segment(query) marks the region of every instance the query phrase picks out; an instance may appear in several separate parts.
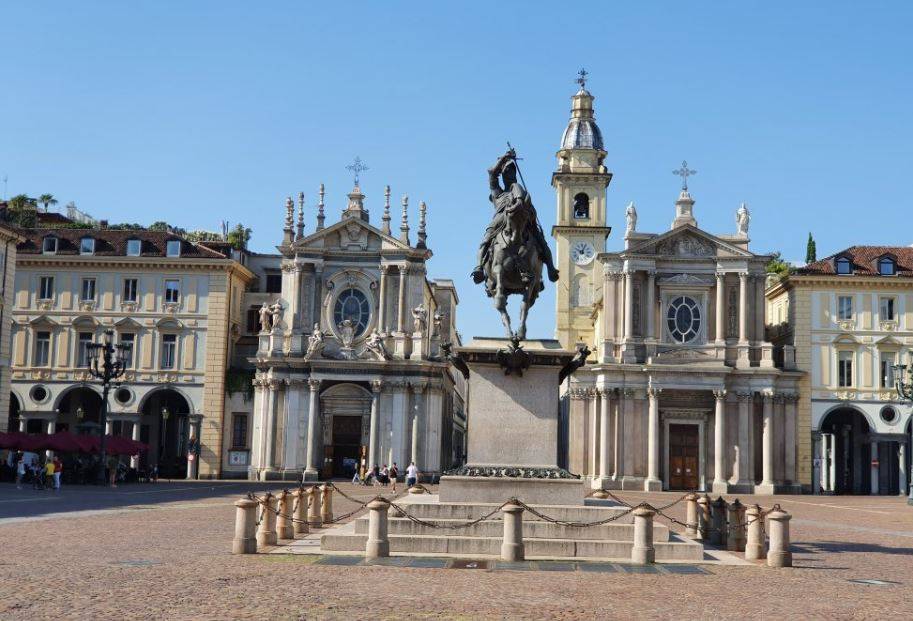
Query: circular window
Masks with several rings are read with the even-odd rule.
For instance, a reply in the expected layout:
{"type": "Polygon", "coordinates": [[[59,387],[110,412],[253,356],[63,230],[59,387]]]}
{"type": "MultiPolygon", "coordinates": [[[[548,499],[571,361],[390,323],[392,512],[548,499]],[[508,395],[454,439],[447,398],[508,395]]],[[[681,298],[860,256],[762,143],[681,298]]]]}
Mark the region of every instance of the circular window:
{"type": "Polygon", "coordinates": [[[896,409],[892,407],[888,406],[881,410],[880,414],[881,418],[884,422],[888,424],[892,424],[897,421],[898,415],[896,409]]]}
{"type": "Polygon", "coordinates": [[[370,306],[366,296],[360,289],[350,288],[341,292],[336,301],[334,309],[334,323],[337,327],[345,320],[350,320],[355,328],[355,337],[359,336],[366,330],[370,315],[370,306]]]}
{"type": "Polygon", "coordinates": [[[687,343],[693,341],[699,333],[701,328],[701,312],[698,304],[694,299],[684,296],[674,297],[670,303],[667,314],[667,326],[673,340],[682,343],[687,343]]]}
{"type": "Polygon", "coordinates": [[[121,404],[126,404],[130,402],[132,395],[131,391],[126,388],[122,387],[117,389],[114,396],[117,402],[121,404]]]}
{"type": "Polygon", "coordinates": [[[48,390],[44,386],[40,385],[36,385],[31,389],[30,394],[31,399],[37,403],[44,402],[48,398],[49,394],[48,390]]]}

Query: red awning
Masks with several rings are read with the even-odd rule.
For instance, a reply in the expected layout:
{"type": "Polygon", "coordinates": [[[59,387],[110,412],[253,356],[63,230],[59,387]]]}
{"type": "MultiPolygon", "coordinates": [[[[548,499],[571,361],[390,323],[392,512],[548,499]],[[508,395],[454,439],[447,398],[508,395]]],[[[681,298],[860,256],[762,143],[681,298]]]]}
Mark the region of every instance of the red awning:
{"type": "MultiPolygon", "coordinates": [[[[96,435],[77,435],[67,431],[63,431],[52,434],[36,434],[32,435],[19,432],[0,433],[0,448],[15,449],[26,451],[35,452],[42,450],[51,450],[61,452],[72,452],[95,453],[100,452],[100,438],[96,435]]],[[[113,455],[136,455],[148,449],[147,445],[125,437],[107,435],[106,440],[106,453],[113,455]]]]}

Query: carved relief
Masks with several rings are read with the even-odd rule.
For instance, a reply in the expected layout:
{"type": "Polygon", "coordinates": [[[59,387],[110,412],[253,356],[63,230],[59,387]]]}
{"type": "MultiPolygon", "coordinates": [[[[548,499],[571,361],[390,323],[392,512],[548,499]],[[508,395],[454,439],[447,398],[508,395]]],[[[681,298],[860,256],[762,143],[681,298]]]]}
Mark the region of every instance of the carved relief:
{"type": "Polygon", "coordinates": [[[711,256],[715,254],[715,248],[705,241],[693,235],[683,235],[670,239],[664,240],[656,245],[656,254],[673,256],[694,257],[711,256]]]}

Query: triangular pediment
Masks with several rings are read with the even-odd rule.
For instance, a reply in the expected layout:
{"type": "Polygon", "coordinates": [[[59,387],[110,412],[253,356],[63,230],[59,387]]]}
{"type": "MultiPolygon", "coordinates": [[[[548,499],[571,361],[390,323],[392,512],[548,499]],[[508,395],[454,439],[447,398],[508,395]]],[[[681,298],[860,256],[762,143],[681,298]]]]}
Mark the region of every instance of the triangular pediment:
{"type": "Polygon", "coordinates": [[[59,323],[53,320],[46,315],[41,315],[36,317],[28,322],[31,326],[39,326],[56,327],[60,325],[59,323]]]}
{"type": "Polygon", "coordinates": [[[357,217],[347,217],[332,225],[294,242],[292,246],[293,251],[320,249],[322,250],[359,251],[375,251],[395,249],[405,251],[415,250],[405,243],[385,233],[357,217]]]}
{"type": "Polygon", "coordinates": [[[137,322],[133,319],[129,317],[125,317],[114,323],[117,328],[122,330],[127,329],[140,329],[142,326],[137,322]]]}
{"type": "Polygon", "coordinates": [[[833,344],[854,345],[858,345],[859,341],[852,335],[848,334],[842,334],[834,339],[832,342],[833,344]]]}
{"type": "Polygon", "coordinates": [[[676,258],[707,258],[714,257],[751,258],[755,255],[728,242],[690,225],[683,225],[663,234],[643,241],[619,254],[623,256],[638,255],[649,255],[676,258]]]}
{"type": "Polygon", "coordinates": [[[881,339],[875,342],[875,345],[880,348],[899,348],[903,346],[902,342],[896,338],[892,336],[886,336],[881,339]]]}

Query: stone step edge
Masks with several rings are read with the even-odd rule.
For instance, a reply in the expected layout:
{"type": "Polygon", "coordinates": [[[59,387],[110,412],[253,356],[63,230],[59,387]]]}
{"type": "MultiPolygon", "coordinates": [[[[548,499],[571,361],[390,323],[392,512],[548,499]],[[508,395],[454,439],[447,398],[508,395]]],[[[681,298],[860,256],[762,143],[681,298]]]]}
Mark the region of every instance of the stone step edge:
{"type": "MultiPolygon", "coordinates": [[[[451,539],[482,540],[502,541],[504,537],[497,537],[435,534],[431,535],[421,534],[388,534],[388,539],[451,539]]],[[[633,545],[633,540],[603,539],[592,540],[580,539],[558,538],[524,537],[524,541],[541,541],[565,543],[599,543],[633,545]]],[[[696,547],[703,549],[703,545],[695,541],[688,539],[671,538],[667,541],[655,542],[654,545],[670,545],[696,547]]],[[[327,533],[321,536],[344,538],[365,538],[368,534],[362,533],[327,533]]]]}

